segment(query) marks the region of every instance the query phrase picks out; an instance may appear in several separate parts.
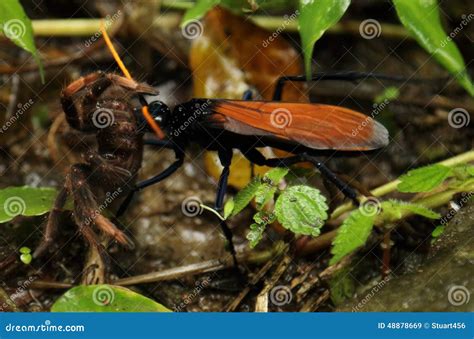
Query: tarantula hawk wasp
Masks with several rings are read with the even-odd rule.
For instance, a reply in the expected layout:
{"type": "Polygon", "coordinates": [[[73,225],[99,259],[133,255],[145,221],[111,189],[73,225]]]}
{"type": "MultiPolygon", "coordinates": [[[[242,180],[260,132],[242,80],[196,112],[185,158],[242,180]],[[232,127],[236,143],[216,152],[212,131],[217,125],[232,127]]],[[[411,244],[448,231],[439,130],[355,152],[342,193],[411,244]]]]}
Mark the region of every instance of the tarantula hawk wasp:
{"type": "MultiPolygon", "coordinates": [[[[148,104],[150,112],[157,123],[164,131],[166,138],[159,140],[150,140],[151,144],[173,150],[176,158],[175,162],[162,172],[151,178],[137,184],[124,201],[117,214],[119,216],[125,211],[135,192],[157,183],[167,178],[183,165],[187,147],[192,143],[198,144],[204,149],[217,152],[223,169],[219,179],[214,207],[216,211],[222,211],[234,148],[239,150],[250,162],[261,166],[278,167],[285,167],[304,162],[310,162],[347,197],[358,205],[357,193],[328,169],[318,156],[331,154],[339,156],[374,150],[386,146],[388,142],[388,133],[384,126],[367,116],[347,108],[321,104],[280,102],[281,88],[286,80],[300,81],[300,77],[285,77],[279,82],[274,95],[275,101],[260,101],[213,99],[192,99],[171,109],[161,101],[154,101],[148,104]],[[267,146],[286,151],[295,155],[282,158],[266,158],[257,148],[267,146]]],[[[220,220],[220,225],[227,240],[236,266],[236,254],[233,244],[232,233],[225,221],[220,220]]],[[[314,76],[313,80],[330,79],[327,74],[314,76]]],[[[363,78],[369,75],[352,73],[352,78],[363,78]]],[[[335,74],[334,79],[342,78],[342,74],[335,74]]]]}

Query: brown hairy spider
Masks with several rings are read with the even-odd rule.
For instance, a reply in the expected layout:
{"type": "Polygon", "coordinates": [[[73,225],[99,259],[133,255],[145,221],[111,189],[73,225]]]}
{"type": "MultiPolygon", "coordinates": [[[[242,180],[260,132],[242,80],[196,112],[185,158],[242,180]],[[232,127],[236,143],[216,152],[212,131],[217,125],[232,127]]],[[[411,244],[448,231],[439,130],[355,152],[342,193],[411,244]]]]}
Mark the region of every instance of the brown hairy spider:
{"type": "Polygon", "coordinates": [[[61,92],[61,102],[67,121],[72,128],[87,133],[95,133],[98,146],[98,150],[88,150],[83,156],[84,162],[72,165],[67,173],[64,185],[56,199],[47,221],[43,238],[34,254],[35,257],[41,256],[54,240],[54,236],[58,228],[60,213],[66,202],[67,196],[71,196],[74,204],[73,213],[74,221],[89,244],[100,250],[100,245],[97,235],[91,226],[95,224],[99,230],[124,245],[133,246],[128,237],[107,218],[100,213],[117,198],[127,195],[133,186],[142,161],[143,141],[143,131],[134,113],[139,105],[137,94],[158,94],[151,86],[110,73],[96,72],[80,78],[69,85],[61,92]]]}

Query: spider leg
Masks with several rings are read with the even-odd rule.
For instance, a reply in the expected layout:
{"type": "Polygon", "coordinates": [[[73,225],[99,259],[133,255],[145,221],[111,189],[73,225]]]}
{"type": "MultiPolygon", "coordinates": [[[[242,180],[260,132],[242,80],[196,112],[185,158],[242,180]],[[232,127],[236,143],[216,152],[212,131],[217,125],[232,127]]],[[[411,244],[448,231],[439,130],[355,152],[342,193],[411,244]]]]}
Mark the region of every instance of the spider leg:
{"type": "Polygon", "coordinates": [[[64,207],[68,194],[66,187],[63,187],[58,194],[55,201],[52,209],[48,217],[44,231],[42,239],[33,254],[33,258],[37,258],[43,255],[53,242],[58,228],[60,215],[63,207],[64,207]]]}

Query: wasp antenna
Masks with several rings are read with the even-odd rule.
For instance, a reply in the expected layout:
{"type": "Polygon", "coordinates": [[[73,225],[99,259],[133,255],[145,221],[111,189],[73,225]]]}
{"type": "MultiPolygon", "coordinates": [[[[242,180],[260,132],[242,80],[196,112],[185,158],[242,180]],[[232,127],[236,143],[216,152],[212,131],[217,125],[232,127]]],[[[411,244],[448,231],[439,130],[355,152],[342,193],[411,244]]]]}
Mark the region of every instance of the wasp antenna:
{"type": "Polygon", "coordinates": [[[132,78],[128,70],[121,59],[109,37],[104,25],[103,20],[101,20],[100,23],[100,30],[103,36],[106,43],[106,44],[115,60],[125,76],[126,77],[131,80],[132,80],[132,78]]]}
{"type": "MultiPolygon", "coordinates": [[[[109,37],[104,25],[103,20],[100,20],[100,30],[103,36],[107,46],[118,65],[127,79],[134,80],[118,54],[114,46],[109,37]]],[[[149,112],[147,105],[142,105],[142,113],[145,118],[147,122],[155,133],[160,139],[164,139],[165,135],[161,128],[155,121],[149,112]]]]}

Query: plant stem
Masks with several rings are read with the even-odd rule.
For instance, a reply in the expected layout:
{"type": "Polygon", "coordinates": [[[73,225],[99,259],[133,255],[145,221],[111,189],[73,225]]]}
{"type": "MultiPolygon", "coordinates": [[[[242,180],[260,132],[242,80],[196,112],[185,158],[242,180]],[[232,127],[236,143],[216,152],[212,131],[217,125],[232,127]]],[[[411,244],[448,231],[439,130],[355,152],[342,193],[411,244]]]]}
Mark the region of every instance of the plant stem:
{"type": "MultiPolygon", "coordinates": [[[[474,161],[474,150],[472,150],[442,161],[437,163],[443,165],[451,167],[457,165],[474,161]]],[[[399,178],[388,183],[378,187],[372,190],[371,194],[376,197],[380,197],[392,192],[395,191],[400,182],[399,178]]],[[[336,208],[333,212],[330,219],[336,219],[341,216],[341,215],[354,209],[353,203],[346,203],[336,208]]]]}
{"type": "MultiPolygon", "coordinates": [[[[89,18],[91,19],[56,19],[32,20],[33,31],[35,36],[59,36],[82,37],[91,36],[98,33],[101,19],[89,18]]],[[[250,17],[253,22],[262,27],[270,31],[280,30],[288,32],[298,32],[298,25],[297,20],[288,20],[283,17],[254,15],[250,17]]],[[[358,35],[361,22],[353,20],[346,20],[343,22],[338,23],[329,29],[327,33],[338,34],[348,34],[358,35]]],[[[410,38],[405,29],[399,25],[387,24],[381,24],[381,31],[384,37],[396,39],[401,39],[410,38]]],[[[153,24],[159,27],[173,27],[179,24],[181,16],[179,13],[167,13],[159,15],[155,20],[153,24]]],[[[185,3],[178,3],[173,9],[186,9],[185,3]]],[[[171,1],[169,5],[164,7],[171,7],[171,1]]]]}

